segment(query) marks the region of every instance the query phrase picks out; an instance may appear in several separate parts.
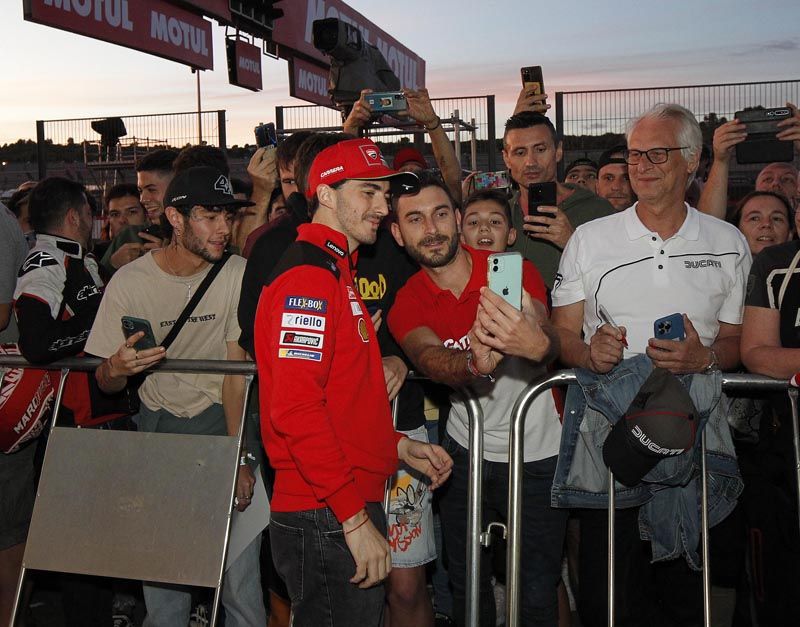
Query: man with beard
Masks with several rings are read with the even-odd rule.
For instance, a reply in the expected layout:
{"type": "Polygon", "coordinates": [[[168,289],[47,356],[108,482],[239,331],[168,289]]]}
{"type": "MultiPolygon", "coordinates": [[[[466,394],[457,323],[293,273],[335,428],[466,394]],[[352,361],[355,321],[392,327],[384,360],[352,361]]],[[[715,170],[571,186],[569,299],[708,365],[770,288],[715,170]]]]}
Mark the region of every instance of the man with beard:
{"type": "Polygon", "coordinates": [[[286,584],[292,603],[294,624],[302,627],[338,624],[381,625],[385,591],[378,585],[392,568],[386,534],[386,520],[381,506],[386,478],[395,471],[398,458],[431,479],[431,490],[449,477],[451,461],[441,448],[410,439],[393,431],[378,340],[368,312],[353,283],[353,254],[360,245],[375,243],[381,220],[387,215],[389,187],[416,187],[415,175],[396,172],[383,165],[378,147],[368,139],[351,139],[323,149],[313,161],[305,187],[313,223],[298,226],[297,240],[283,255],[261,295],[255,321],[255,354],[258,365],[263,439],[275,475],[270,532],[274,563],[286,584]]]}
{"type": "Polygon", "coordinates": [[[523,111],[510,117],[506,122],[504,138],[503,157],[511,177],[519,189],[512,199],[512,225],[520,235],[511,248],[519,252],[536,266],[548,287],[552,288],[561,253],[576,227],[595,218],[611,215],[614,211],[610,204],[587,189],[567,183],[557,183],[557,206],[539,206],[538,211],[546,215],[529,215],[528,187],[532,184],[556,182],[557,166],[562,157],[562,144],[552,123],[542,114],[530,111],[523,111]]]}
{"type": "Polygon", "coordinates": [[[616,211],[621,211],[632,205],[635,199],[630,183],[627,165],[623,157],[625,146],[617,146],[604,152],[600,157],[596,191],[597,195],[609,201],[616,211]]]}
{"type": "MultiPolygon", "coordinates": [[[[521,312],[486,288],[489,251],[460,246],[457,226],[460,217],[447,190],[439,179],[422,176],[419,193],[397,197],[392,234],[422,268],[399,292],[388,318],[390,330],[414,365],[433,380],[456,388],[470,386],[477,395],[484,413],[484,512],[487,517],[505,519],[507,511],[508,452],[509,418],[513,403],[528,382],[545,371],[558,352],[558,340],[547,319],[545,286],[534,265],[524,261],[522,283],[525,290],[521,312]]],[[[523,624],[555,626],[557,619],[556,587],[560,579],[562,545],[567,513],[550,508],[549,497],[561,430],[553,396],[546,394],[535,399],[526,420],[524,458],[525,465],[522,558],[522,577],[528,590],[523,600],[523,624]]],[[[454,597],[455,622],[464,626],[468,465],[468,419],[464,401],[454,393],[443,447],[452,456],[455,470],[452,480],[441,492],[440,507],[454,597]]],[[[481,567],[481,625],[485,627],[496,624],[488,560],[481,567]]]]}
{"type": "MultiPolygon", "coordinates": [[[[236,304],[245,263],[240,256],[224,256],[236,210],[249,202],[235,200],[229,180],[216,169],[204,166],[188,169],[176,175],[165,192],[165,216],[171,231],[169,246],[149,253],[121,268],[110,283],[87,342],[86,351],[106,359],[95,373],[100,388],[109,394],[125,388],[128,378],[149,368],[167,356],[163,346],[138,351],[134,346],[143,335],[142,331],[125,340],[120,320],[124,315],[149,320],[156,342],[160,344],[214,264],[224,264],[168,350],[171,359],[242,360],[246,356],[237,341],[240,333],[236,315],[236,304]]],[[[238,433],[244,393],[243,376],[196,373],[152,373],[138,389],[142,407],[134,419],[140,431],[151,432],[212,435],[234,435],[238,433]]],[[[260,534],[226,571],[222,599],[226,612],[226,624],[236,627],[267,624],[259,577],[260,534]]],[[[188,624],[191,605],[191,589],[145,582],[143,587],[148,614],[144,624],[151,627],[169,627],[188,624]]],[[[248,465],[241,465],[236,489],[237,507],[241,512],[249,505],[255,480],[248,465]]]]}

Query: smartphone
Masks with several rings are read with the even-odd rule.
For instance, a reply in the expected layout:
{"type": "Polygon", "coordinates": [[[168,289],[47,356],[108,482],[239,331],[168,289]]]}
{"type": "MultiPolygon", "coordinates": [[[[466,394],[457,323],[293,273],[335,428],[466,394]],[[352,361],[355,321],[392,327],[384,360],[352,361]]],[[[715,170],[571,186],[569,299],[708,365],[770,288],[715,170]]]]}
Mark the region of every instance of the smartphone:
{"type": "Polygon", "coordinates": [[[793,142],[780,140],[775,137],[780,128],[776,124],[793,116],[790,109],[786,107],[767,109],[754,109],[736,112],[734,117],[746,126],[747,137],[744,141],[736,145],[736,161],[741,164],[774,162],[781,161],[792,162],[794,157],[793,148],[793,142]]]}
{"type": "Polygon", "coordinates": [[[541,94],[545,93],[544,88],[542,70],[541,66],[529,66],[527,67],[521,67],[521,73],[522,83],[524,88],[530,88],[534,90],[534,94],[541,94]]]}
{"type": "Polygon", "coordinates": [[[508,188],[510,185],[510,181],[507,171],[496,171],[494,172],[479,172],[473,179],[475,190],[488,189],[495,189],[508,188]]]}
{"type": "Polygon", "coordinates": [[[123,316],[121,319],[123,333],[126,339],[139,332],[144,330],[144,336],[139,339],[133,346],[136,350],[142,350],[158,346],[150,324],[148,320],[130,316],[123,316]]]}
{"type": "Polygon", "coordinates": [[[488,274],[487,281],[488,287],[516,309],[521,309],[522,291],[522,255],[516,251],[507,253],[494,253],[488,257],[488,274]]]}
{"type": "Polygon", "coordinates": [[[257,147],[261,148],[268,146],[277,146],[277,137],[274,123],[269,123],[265,124],[261,123],[254,128],[255,139],[257,147]]]}
{"type": "Polygon", "coordinates": [[[538,211],[540,206],[557,206],[557,184],[554,182],[544,182],[532,184],[528,186],[528,216],[551,217],[553,215],[538,211]]]}
{"type": "Polygon", "coordinates": [[[163,227],[159,224],[152,224],[141,230],[141,232],[147,233],[149,235],[156,237],[160,239],[164,239],[163,227]]]}
{"type": "Polygon", "coordinates": [[[372,108],[373,112],[391,112],[407,110],[408,107],[406,98],[402,92],[381,92],[379,93],[373,93],[365,95],[365,100],[372,108]]]}
{"type": "Polygon", "coordinates": [[[654,323],[654,338],[664,340],[683,340],[685,337],[685,331],[683,317],[681,313],[676,313],[657,319],[654,323]]]}

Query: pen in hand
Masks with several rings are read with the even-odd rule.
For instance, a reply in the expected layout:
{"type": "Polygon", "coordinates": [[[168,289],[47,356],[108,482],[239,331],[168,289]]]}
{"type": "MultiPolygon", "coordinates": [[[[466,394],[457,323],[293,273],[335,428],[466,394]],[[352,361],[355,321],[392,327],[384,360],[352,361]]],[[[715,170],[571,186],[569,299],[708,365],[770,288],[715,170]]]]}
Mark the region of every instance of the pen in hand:
{"type": "MultiPolygon", "coordinates": [[[[620,329],[603,305],[599,305],[599,316],[603,323],[609,325],[618,332],[620,329]]],[[[624,347],[628,348],[627,340],[625,334],[622,334],[622,339],[621,341],[624,347]]]]}

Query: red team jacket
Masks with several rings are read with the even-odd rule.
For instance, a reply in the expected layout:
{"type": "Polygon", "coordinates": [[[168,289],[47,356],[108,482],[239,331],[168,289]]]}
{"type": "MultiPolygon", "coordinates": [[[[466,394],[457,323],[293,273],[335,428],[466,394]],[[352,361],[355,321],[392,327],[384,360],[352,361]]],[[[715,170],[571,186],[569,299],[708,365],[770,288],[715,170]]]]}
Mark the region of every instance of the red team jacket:
{"type": "Polygon", "coordinates": [[[393,429],[380,352],[370,316],[352,282],[352,265],[345,235],[326,226],[312,223],[300,226],[296,243],[286,252],[270,283],[262,290],[255,321],[255,355],[258,362],[262,437],[276,476],[271,508],[276,511],[299,511],[329,507],[340,522],[350,517],[370,502],[382,502],[385,479],[396,471],[398,435],[393,429]],[[308,251],[311,244],[311,256],[324,261],[313,264],[304,259],[302,250],[308,251]]]}

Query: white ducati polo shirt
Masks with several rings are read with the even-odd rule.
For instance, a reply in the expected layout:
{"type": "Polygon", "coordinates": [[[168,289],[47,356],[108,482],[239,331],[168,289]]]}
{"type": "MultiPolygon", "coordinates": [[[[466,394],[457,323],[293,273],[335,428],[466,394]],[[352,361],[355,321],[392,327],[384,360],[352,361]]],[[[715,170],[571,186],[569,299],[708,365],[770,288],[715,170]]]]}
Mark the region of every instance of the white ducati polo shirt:
{"type": "Polygon", "coordinates": [[[635,204],[622,212],[580,225],[564,249],[552,295],[553,306],[558,307],[584,301],[584,338],[587,343],[600,325],[599,306],[603,305],[616,324],[626,327],[628,346],[623,356],[628,357],[644,353],[649,339],[654,337],[653,325],[657,319],[676,313],[687,314],[705,346],[710,346],[718,335],[719,323],[741,324],[746,285],[752,258],[745,239],[737,228],[721,220],[701,213],[687,204],[687,217],[678,232],[665,241],[644,226],[637,214],[635,204]]]}

